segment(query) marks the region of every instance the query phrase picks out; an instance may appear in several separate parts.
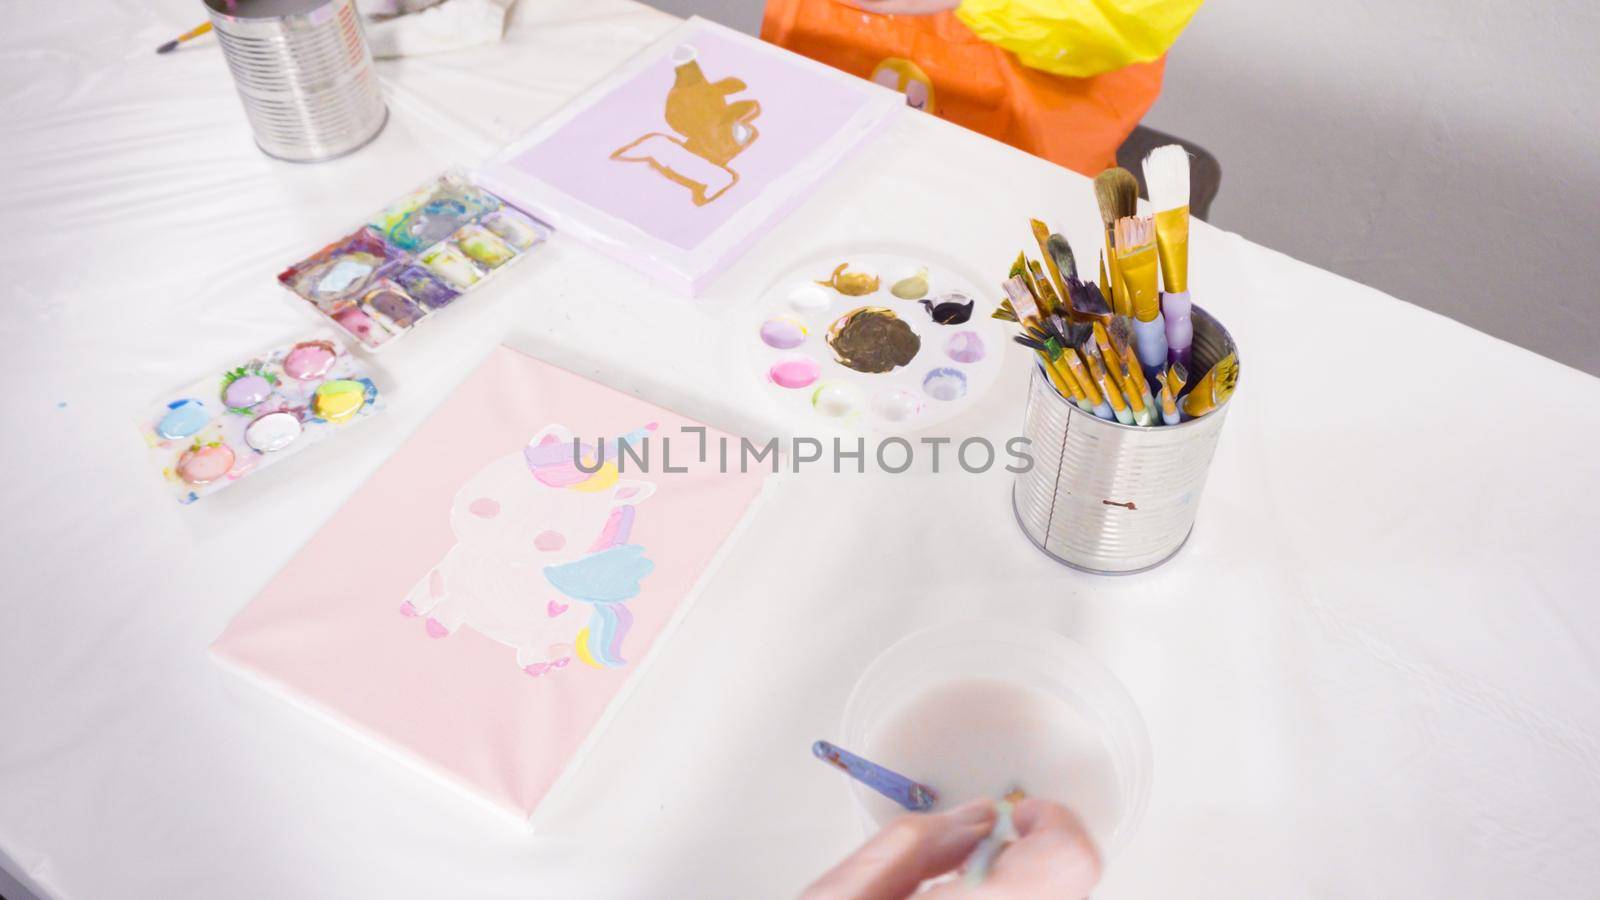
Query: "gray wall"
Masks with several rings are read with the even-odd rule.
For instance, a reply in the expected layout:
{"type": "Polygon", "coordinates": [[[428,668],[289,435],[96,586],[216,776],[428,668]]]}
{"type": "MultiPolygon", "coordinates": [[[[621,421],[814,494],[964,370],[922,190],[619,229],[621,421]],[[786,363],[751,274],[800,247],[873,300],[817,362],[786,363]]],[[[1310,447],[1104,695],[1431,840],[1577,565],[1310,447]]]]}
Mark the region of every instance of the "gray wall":
{"type": "MultiPolygon", "coordinates": [[[[1223,186],[1211,214],[1211,223],[1600,376],[1600,3],[1588,0],[1214,0],[1203,7],[1170,56],[1164,93],[1145,121],[1210,149],[1223,163],[1223,186]]],[[[679,16],[695,13],[753,33],[759,28],[762,0],[648,0],[679,16]]]]}

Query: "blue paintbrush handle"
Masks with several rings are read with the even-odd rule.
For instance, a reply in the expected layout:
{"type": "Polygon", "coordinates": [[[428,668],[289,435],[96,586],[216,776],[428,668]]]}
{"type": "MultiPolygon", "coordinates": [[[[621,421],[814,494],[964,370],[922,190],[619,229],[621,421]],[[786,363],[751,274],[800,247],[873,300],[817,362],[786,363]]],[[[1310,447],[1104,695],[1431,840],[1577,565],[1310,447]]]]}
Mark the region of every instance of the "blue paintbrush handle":
{"type": "Polygon", "coordinates": [[[1181,363],[1187,367],[1190,361],[1190,350],[1192,343],[1193,330],[1191,316],[1192,303],[1188,291],[1176,293],[1166,293],[1162,295],[1162,311],[1168,345],[1168,364],[1181,363]]]}
{"type": "Polygon", "coordinates": [[[907,810],[915,812],[929,810],[937,801],[937,794],[933,789],[835,746],[828,742],[819,740],[813,744],[812,751],[817,758],[843,771],[855,780],[899,804],[907,810]]]}
{"type": "Polygon", "coordinates": [[[1133,325],[1136,352],[1139,361],[1147,371],[1162,371],[1167,364],[1168,346],[1165,324],[1161,313],[1157,313],[1156,318],[1146,323],[1134,318],[1133,325]]]}

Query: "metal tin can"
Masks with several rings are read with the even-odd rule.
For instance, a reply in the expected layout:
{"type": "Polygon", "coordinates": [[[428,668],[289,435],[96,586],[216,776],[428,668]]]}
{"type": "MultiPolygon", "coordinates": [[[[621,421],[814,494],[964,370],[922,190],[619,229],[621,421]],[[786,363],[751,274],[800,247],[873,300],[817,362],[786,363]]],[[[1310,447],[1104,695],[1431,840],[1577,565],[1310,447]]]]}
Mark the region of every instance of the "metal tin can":
{"type": "MultiPolygon", "coordinates": [[[[1127,574],[1152,568],[1172,557],[1186,541],[1192,529],[1206,476],[1230,403],[1204,416],[1171,426],[1138,427],[1098,418],[1060,395],[1037,365],[1031,377],[1024,429],[1035,464],[1017,476],[1013,489],[1013,509],[1025,535],[1049,556],[1072,567],[1100,574],[1127,574]]],[[[1230,334],[1214,317],[1194,306],[1191,378],[1197,379],[1236,347],[1230,334]]]]}
{"type": "Polygon", "coordinates": [[[375,138],[387,120],[387,112],[354,0],[204,0],[259,148],[272,157],[297,162],[321,161],[351,153],[375,138]]]}

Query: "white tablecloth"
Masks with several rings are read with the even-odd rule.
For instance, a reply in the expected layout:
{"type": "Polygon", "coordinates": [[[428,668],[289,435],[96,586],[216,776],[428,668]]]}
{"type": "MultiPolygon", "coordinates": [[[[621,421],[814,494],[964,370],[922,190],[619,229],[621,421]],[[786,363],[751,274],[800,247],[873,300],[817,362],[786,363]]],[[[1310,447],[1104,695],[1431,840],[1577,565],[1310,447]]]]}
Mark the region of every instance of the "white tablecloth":
{"type": "MultiPolygon", "coordinates": [[[[1111,580],[1065,570],[1030,547],[1011,518],[1007,476],[801,476],[782,484],[539,832],[513,824],[224,673],[204,650],[227,622],[494,343],[501,340],[733,431],[774,427],[729,352],[677,355],[678,337],[728,319],[794,258],[864,243],[932,247],[979,278],[1002,271],[1026,239],[1025,216],[1046,213],[1079,246],[1094,247],[1097,224],[1089,181],[924,116],[911,116],[852,160],[696,302],[674,298],[562,238],[381,358],[392,407],[357,430],[187,509],[172,504],[149,471],[131,421],[149,400],[233,356],[293,335],[309,322],[272,279],[281,266],[446,165],[477,162],[673,24],[671,18],[620,0],[523,0],[504,46],[380,65],[393,116],[377,143],[344,160],[310,167],[273,162],[255,151],[213,39],[160,59],[151,48],[193,23],[195,3],[126,1],[8,8],[0,48],[0,159],[8,192],[0,250],[5,430],[0,619],[0,865],[41,894],[75,898],[788,896],[858,841],[849,798],[836,775],[809,759],[809,742],[835,733],[845,694],[874,653],[910,628],[993,610],[1076,637],[1117,672],[1143,709],[1155,747],[1154,789],[1144,825],[1096,897],[1591,896],[1600,880],[1600,557],[1600,381],[1210,227],[1196,225],[1193,281],[1198,299],[1225,318],[1243,346],[1244,371],[1190,545],[1171,563],[1147,575],[1111,580]]],[[[1001,438],[1018,430],[1027,363],[1019,351],[987,402],[952,428],[1001,438]]]]}

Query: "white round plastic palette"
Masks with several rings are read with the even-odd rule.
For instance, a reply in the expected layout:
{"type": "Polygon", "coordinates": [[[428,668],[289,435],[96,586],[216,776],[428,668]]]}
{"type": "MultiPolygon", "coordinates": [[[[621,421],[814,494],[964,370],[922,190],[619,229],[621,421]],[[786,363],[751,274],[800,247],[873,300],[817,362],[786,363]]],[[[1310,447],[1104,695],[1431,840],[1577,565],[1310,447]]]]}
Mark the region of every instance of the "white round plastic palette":
{"type": "Polygon", "coordinates": [[[760,315],[746,339],[767,392],[798,421],[814,421],[866,432],[909,432],[935,425],[962,413],[985,394],[997,376],[1004,355],[1002,323],[990,317],[994,305],[966,279],[929,260],[902,253],[864,252],[817,260],[793,270],[769,287],[758,305],[760,315]],[[864,316],[878,319],[876,332],[897,341],[900,352],[881,354],[874,368],[893,367],[881,372],[861,371],[840,360],[847,358],[829,341],[830,329],[841,334],[849,323],[861,323],[850,314],[861,309],[880,310],[864,316]],[[876,289],[852,296],[827,283],[839,264],[849,264],[845,274],[878,278],[876,289]],[[935,305],[973,301],[970,315],[961,323],[940,324],[922,299],[935,305]],[[893,286],[924,271],[928,291],[919,299],[905,299],[892,292],[893,286]],[[891,320],[902,322],[916,337],[914,356],[905,330],[891,320]]]}

